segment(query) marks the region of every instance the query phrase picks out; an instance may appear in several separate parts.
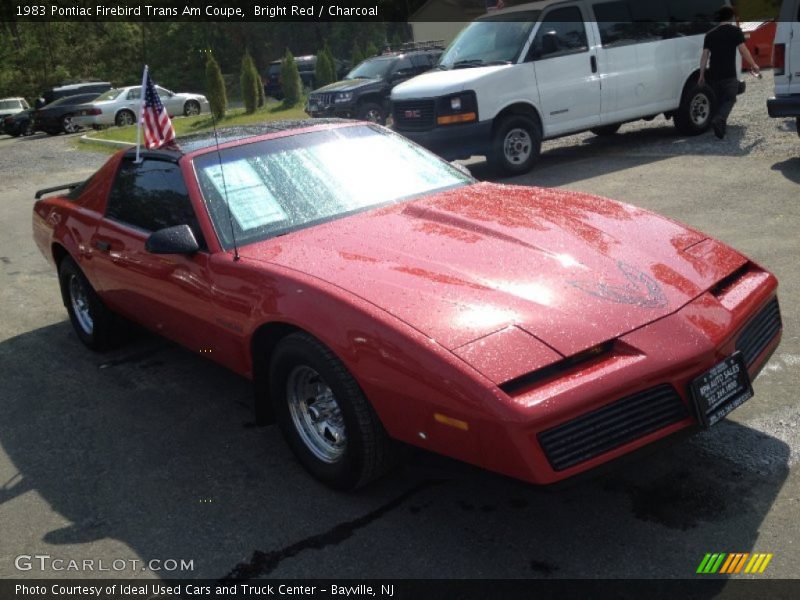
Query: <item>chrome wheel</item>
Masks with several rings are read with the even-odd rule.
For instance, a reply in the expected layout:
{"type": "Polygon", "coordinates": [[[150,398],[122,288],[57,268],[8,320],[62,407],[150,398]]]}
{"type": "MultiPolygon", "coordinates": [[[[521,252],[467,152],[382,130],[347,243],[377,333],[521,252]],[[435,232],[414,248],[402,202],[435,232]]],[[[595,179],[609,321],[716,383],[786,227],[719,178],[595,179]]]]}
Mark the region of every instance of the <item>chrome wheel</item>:
{"type": "Polygon", "coordinates": [[[505,159],[509,164],[518,165],[525,163],[531,156],[533,145],[533,141],[530,135],[525,129],[519,128],[512,128],[506,135],[503,142],[503,150],[505,159]]]}
{"type": "Polygon", "coordinates": [[[707,122],[711,113],[711,103],[709,97],[704,93],[697,93],[693,98],[690,104],[690,116],[694,124],[700,127],[704,126],[707,122]]]}
{"type": "Polygon", "coordinates": [[[68,284],[69,298],[72,309],[78,324],[87,335],[92,335],[94,327],[88,292],[82,280],[76,275],[71,275],[68,284]]]}
{"type": "Polygon", "coordinates": [[[364,120],[369,121],[375,123],[380,123],[382,115],[380,110],[376,109],[369,109],[364,115],[364,120]]]}
{"type": "Polygon", "coordinates": [[[127,110],[124,110],[117,115],[116,120],[116,124],[119,126],[128,126],[133,124],[135,120],[133,113],[127,110]]]}
{"type": "Polygon", "coordinates": [[[71,116],[65,116],[62,120],[62,127],[65,133],[73,133],[78,132],[79,128],[73,121],[71,116]]]}
{"type": "Polygon", "coordinates": [[[314,369],[304,365],[292,368],[286,383],[286,397],[291,418],[295,428],[306,447],[321,461],[331,464],[341,459],[345,452],[347,443],[344,420],[339,404],[331,389],[314,369]]]}

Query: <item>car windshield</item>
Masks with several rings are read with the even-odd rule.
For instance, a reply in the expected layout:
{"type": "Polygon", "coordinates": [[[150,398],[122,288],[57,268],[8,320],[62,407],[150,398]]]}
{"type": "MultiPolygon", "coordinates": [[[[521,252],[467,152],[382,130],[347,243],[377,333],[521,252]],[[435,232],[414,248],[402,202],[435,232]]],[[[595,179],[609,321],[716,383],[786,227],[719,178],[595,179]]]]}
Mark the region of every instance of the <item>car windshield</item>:
{"type": "Polygon", "coordinates": [[[232,247],[234,230],[237,244],[241,245],[265,239],[369,209],[418,196],[472,183],[472,179],[451,165],[398,135],[372,125],[358,125],[306,133],[252,143],[205,154],[194,159],[195,170],[203,197],[222,245],[227,249],[232,247]]]}
{"type": "Polygon", "coordinates": [[[524,11],[486,18],[470,23],[455,39],[440,58],[438,68],[445,69],[516,63],[541,11],[524,11]]]}
{"type": "Polygon", "coordinates": [[[20,100],[0,100],[0,110],[5,109],[15,109],[21,107],[20,100]]]}
{"type": "Polygon", "coordinates": [[[369,59],[362,62],[347,74],[345,78],[349,80],[358,78],[379,79],[385,79],[395,59],[392,57],[380,58],[369,59]]]}
{"type": "Polygon", "coordinates": [[[111,89],[96,98],[95,101],[107,101],[116,99],[121,93],[125,91],[124,89],[111,89]]]}

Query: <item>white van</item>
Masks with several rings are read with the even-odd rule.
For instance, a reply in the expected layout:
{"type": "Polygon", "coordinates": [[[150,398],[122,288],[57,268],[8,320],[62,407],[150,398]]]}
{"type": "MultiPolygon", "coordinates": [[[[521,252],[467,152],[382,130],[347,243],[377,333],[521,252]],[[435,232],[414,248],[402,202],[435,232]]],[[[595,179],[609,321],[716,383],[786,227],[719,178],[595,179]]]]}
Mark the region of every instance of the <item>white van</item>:
{"type": "Polygon", "coordinates": [[[775,90],[775,97],[768,100],[767,104],[769,115],[775,118],[795,117],[798,135],[800,135],[800,0],[784,0],[782,6],[773,46],[773,59],[775,90]]]}
{"type": "Polygon", "coordinates": [[[723,3],[719,0],[543,0],[489,13],[469,24],[444,52],[436,69],[395,87],[391,96],[395,130],[450,160],[484,154],[497,169],[511,174],[527,172],[537,160],[542,140],[590,130],[599,135],[612,135],[623,123],[665,114],[683,134],[699,134],[709,127],[713,109],[713,92],[696,84],[704,35],[713,25],[713,16],[723,3]]]}

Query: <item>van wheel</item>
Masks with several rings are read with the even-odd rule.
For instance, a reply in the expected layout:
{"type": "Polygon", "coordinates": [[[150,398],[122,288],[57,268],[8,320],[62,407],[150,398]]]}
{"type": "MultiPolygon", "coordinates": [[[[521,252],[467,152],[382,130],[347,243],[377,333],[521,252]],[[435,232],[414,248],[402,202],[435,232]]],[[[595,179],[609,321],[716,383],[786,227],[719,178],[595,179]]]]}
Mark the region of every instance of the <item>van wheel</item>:
{"type": "Polygon", "coordinates": [[[685,135],[699,135],[709,129],[714,111],[714,94],[709,86],[699,86],[693,83],[684,94],[680,106],[675,114],[674,121],[675,126],[679,132],[685,135]]]}
{"type": "Polygon", "coordinates": [[[538,160],[541,149],[542,135],[540,127],[536,121],[526,116],[518,115],[513,115],[504,118],[499,124],[495,131],[492,141],[492,153],[489,159],[493,168],[502,173],[512,175],[527,173],[538,160]]]}
{"type": "Polygon", "coordinates": [[[604,137],[612,136],[618,132],[622,124],[613,124],[611,125],[607,125],[594,128],[590,130],[593,134],[597,136],[604,137]]]}

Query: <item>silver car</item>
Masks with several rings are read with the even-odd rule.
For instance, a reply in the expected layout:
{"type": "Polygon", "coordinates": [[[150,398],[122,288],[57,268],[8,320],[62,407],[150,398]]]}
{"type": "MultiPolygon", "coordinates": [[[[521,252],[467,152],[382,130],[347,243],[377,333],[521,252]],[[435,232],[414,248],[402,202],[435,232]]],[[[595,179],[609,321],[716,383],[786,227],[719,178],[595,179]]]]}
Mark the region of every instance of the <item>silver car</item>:
{"type": "MultiPolygon", "coordinates": [[[[137,120],[141,104],[141,86],[130,86],[128,87],[111,89],[101,95],[74,116],[73,121],[77,126],[97,128],[112,125],[123,126],[134,124],[137,120]]],[[[163,104],[171,116],[182,115],[190,116],[210,111],[209,103],[206,97],[200,94],[182,93],[176,93],[156,85],[156,89],[163,104]]]]}

